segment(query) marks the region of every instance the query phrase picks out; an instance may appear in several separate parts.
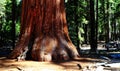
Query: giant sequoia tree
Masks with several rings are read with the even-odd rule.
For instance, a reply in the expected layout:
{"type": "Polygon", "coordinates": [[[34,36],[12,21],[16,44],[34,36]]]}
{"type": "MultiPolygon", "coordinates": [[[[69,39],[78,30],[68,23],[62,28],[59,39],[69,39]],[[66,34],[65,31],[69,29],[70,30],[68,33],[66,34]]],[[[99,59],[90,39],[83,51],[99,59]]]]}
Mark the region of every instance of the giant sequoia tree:
{"type": "Polygon", "coordinates": [[[11,58],[15,58],[20,57],[21,59],[22,55],[26,54],[28,48],[29,52],[29,57],[31,56],[33,60],[43,61],[60,60],[67,60],[71,58],[74,58],[78,56],[78,53],[75,46],[72,43],[68,34],[68,30],[66,21],[66,17],[64,5],[64,0],[23,0],[22,3],[22,9],[21,24],[20,35],[18,43],[17,43],[15,48],[12,52],[8,57],[11,58]],[[30,48],[29,46],[30,43],[30,48]]]}

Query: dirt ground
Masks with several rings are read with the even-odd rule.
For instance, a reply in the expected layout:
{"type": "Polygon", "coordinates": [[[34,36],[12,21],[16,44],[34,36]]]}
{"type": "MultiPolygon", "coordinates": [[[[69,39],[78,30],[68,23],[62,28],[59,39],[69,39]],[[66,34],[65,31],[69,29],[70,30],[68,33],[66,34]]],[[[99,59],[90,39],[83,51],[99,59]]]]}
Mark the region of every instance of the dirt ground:
{"type": "Polygon", "coordinates": [[[80,64],[82,67],[83,68],[89,65],[93,65],[95,62],[99,62],[99,60],[98,59],[88,58],[78,58],[74,60],[68,61],[66,61],[62,62],[64,61],[56,62],[45,62],[31,61],[17,61],[14,59],[12,60],[4,58],[6,57],[1,57],[0,60],[0,71],[81,71],[77,65],[78,64],[80,64]]]}
{"type": "MultiPolygon", "coordinates": [[[[87,66],[91,66],[96,64],[94,63],[104,62],[103,60],[99,59],[97,59],[89,57],[81,57],[74,60],[68,61],[51,62],[46,62],[32,61],[27,61],[29,60],[25,61],[18,61],[15,59],[10,60],[12,59],[6,59],[6,57],[0,57],[0,71],[83,71],[82,69],[79,69],[78,64],[79,64],[83,67],[81,68],[86,68],[87,66]]],[[[91,48],[87,48],[90,46],[86,47],[86,46],[81,49],[83,50],[88,50],[91,48]]],[[[106,49],[101,46],[99,49],[100,50],[104,50],[106,49]]],[[[116,71],[120,71],[120,69],[118,70],[113,70],[116,71]]],[[[105,70],[108,71],[113,71],[111,70],[105,70]]],[[[83,70],[85,71],[87,70],[83,70]]],[[[100,69],[99,71],[101,71],[100,69]]],[[[120,64],[120,61],[119,62],[120,64]]]]}

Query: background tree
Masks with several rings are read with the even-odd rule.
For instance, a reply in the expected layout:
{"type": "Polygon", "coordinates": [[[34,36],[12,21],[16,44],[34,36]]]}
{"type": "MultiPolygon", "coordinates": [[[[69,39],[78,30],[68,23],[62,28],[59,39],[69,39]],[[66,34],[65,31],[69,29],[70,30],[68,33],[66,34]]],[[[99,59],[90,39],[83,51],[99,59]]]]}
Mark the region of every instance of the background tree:
{"type": "Polygon", "coordinates": [[[16,16],[16,11],[15,13],[16,9],[16,0],[12,0],[12,25],[11,23],[12,31],[11,29],[12,35],[12,46],[15,47],[15,26],[16,18],[15,20],[16,16]]]}
{"type": "Polygon", "coordinates": [[[97,42],[96,38],[97,40],[96,35],[96,28],[95,17],[94,4],[94,0],[90,0],[90,33],[91,31],[90,36],[90,42],[91,48],[91,52],[95,52],[96,54],[97,48],[97,42]]]}

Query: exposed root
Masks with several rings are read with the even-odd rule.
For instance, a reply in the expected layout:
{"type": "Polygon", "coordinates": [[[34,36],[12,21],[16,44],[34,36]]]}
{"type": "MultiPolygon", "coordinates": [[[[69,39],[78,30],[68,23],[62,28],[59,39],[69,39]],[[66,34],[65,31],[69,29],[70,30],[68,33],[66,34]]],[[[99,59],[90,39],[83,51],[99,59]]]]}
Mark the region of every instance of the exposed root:
{"type": "Polygon", "coordinates": [[[32,53],[32,56],[34,60],[43,61],[47,61],[58,60],[56,61],[63,60],[68,60],[72,58],[77,57],[78,54],[76,49],[74,49],[76,48],[71,46],[72,42],[71,45],[69,41],[68,43],[67,41],[62,39],[62,37],[60,40],[50,37],[46,36],[48,37],[44,37],[41,41],[42,42],[38,44],[41,46],[37,46],[37,44],[35,48],[34,46],[32,52],[35,54],[33,55],[32,53]]]}
{"type": "Polygon", "coordinates": [[[26,55],[28,51],[28,50],[27,46],[24,51],[17,57],[17,61],[24,61],[26,59],[26,55]]]}
{"type": "MultiPolygon", "coordinates": [[[[60,38],[59,40],[56,38],[50,37],[46,36],[48,37],[44,37],[43,39],[36,40],[40,42],[34,42],[34,44],[32,48],[32,54],[30,51],[33,60],[42,61],[51,61],[56,60],[54,61],[67,60],[72,59],[78,56],[78,53],[74,45],[70,42],[65,40],[66,39],[60,38]]],[[[17,49],[13,51],[12,54],[14,53],[18,53],[15,55],[10,55],[13,56],[9,58],[17,58],[18,62],[19,61],[23,60],[22,61],[26,59],[26,55],[29,49],[28,48],[28,47],[24,48],[25,49],[19,48],[20,49],[16,48],[17,49]]],[[[27,57],[29,57],[28,55],[27,57]]]]}
{"type": "Polygon", "coordinates": [[[21,48],[15,48],[10,54],[7,58],[14,59],[18,57],[23,51],[21,48]]]}

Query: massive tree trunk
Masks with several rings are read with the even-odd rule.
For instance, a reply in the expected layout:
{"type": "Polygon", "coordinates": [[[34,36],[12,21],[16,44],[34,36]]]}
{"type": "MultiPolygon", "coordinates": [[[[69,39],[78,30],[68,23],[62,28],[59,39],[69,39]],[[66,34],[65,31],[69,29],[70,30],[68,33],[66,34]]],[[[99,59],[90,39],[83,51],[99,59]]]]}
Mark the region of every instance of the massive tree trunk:
{"type": "Polygon", "coordinates": [[[18,43],[17,43],[15,48],[12,52],[12,53],[7,57],[12,58],[22,57],[22,54],[26,54],[27,50],[26,52],[27,49],[31,49],[28,57],[32,57],[33,60],[44,61],[61,60],[67,60],[71,58],[74,58],[78,56],[78,53],[75,46],[72,43],[70,39],[68,34],[68,30],[66,21],[66,17],[64,5],[64,0],[23,0],[22,5],[22,11],[21,24],[20,35],[18,43]],[[32,46],[31,44],[29,48],[28,46],[32,41],[32,46]]]}

